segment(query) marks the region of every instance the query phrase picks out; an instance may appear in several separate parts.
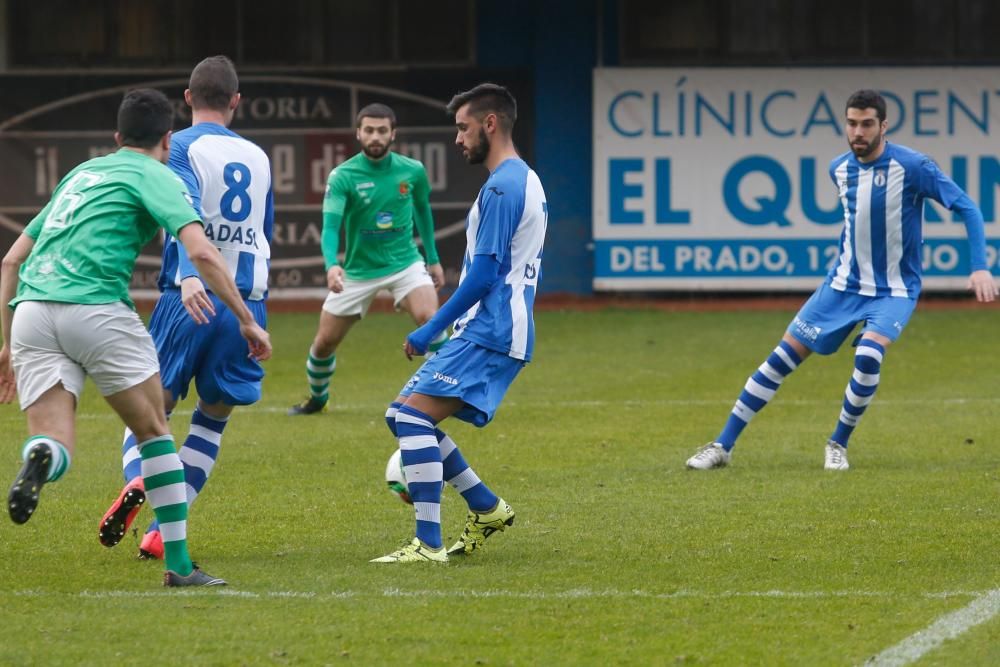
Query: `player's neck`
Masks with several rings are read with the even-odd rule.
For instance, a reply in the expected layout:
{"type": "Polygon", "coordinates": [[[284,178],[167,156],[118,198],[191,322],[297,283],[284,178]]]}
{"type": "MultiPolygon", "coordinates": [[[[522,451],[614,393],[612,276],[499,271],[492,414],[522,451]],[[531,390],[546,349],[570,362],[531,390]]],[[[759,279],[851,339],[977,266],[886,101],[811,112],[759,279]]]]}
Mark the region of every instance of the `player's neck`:
{"type": "Polygon", "coordinates": [[[230,118],[228,113],[219,111],[202,109],[202,110],[192,110],[192,125],[196,125],[202,123],[214,123],[225,127],[229,126],[230,118]]]}
{"type": "Polygon", "coordinates": [[[161,146],[158,145],[151,148],[143,148],[132,146],[122,146],[118,149],[140,154],[151,158],[161,162],[163,161],[164,152],[161,146]]]}
{"type": "Polygon", "coordinates": [[[508,159],[519,157],[513,144],[513,142],[508,140],[502,145],[495,145],[486,158],[484,164],[491,173],[501,164],[508,159]]]}

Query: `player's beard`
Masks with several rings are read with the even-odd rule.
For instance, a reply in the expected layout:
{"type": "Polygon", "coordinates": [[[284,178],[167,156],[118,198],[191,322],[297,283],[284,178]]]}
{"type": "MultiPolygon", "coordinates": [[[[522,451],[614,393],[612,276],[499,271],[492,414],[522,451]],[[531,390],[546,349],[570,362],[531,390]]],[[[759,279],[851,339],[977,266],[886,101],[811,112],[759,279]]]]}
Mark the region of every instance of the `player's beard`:
{"type": "Polygon", "coordinates": [[[383,144],[376,142],[372,142],[366,145],[362,144],[362,150],[367,157],[373,160],[378,160],[384,157],[387,153],[391,145],[391,142],[383,144]]]}
{"type": "Polygon", "coordinates": [[[482,164],[486,159],[490,150],[490,140],[484,129],[480,127],[477,144],[473,147],[466,148],[466,158],[469,164],[482,164]]]}
{"type": "Polygon", "coordinates": [[[874,141],[870,142],[861,141],[859,145],[855,143],[850,143],[850,147],[856,157],[860,159],[868,157],[880,147],[884,138],[883,134],[879,134],[874,141]]]}

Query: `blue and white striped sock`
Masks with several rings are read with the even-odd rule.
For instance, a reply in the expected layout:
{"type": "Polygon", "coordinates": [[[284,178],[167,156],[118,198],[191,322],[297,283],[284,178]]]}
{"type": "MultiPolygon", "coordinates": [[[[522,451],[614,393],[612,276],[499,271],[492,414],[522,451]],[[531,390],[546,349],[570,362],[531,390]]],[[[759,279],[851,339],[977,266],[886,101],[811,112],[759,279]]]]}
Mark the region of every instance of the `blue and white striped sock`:
{"type": "MultiPolygon", "coordinates": [[[[141,476],[141,458],[135,437],[131,430],[126,427],[123,438],[122,451],[122,462],[123,472],[126,483],[130,483],[135,479],[141,476]]],[[[166,416],[169,421],[172,412],[167,412],[166,416]]]]}
{"type": "Polygon", "coordinates": [[[429,547],[435,549],[443,547],[440,522],[440,506],[442,491],[442,470],[441,452],[435,432],[435,422],[431,417],[406,405],[401,405],[396,415],[396,425],[403,470],[416,515],[416,537],[429,547]]]}
{"type": "MultiPolygon", "coordinates": [[[[189,433],[178,453],[183,466],[187,500],[189,508],[203,488],[213,469],[219,453],[223,433],[229,419],[217,419],[207,415],[196,407],[192,415],[189,433]]],[[[155,520],[146,531],[158,530],[158,525],[155,520]]]]}
{"type": "Polygon", "coordinates": [[[400,407],[402,407],[402,404],[398,402],[392,402],[387,409],[385,415],[385,420],[388,427],[392,433],[393,437],[397,437],[396,422],[396,416],[400,407]]]}
{"type": "Polygon", "coordinates": [[[716,440],[728,451],[732,449],[743,430],[752,419],[773,397],[783,381],[801,363],[801,359],[789,343],[782,340],[765,361],[747,381],[744,388],[734,406],[723,430],[716,440]]]}
{"type": "Polygon", "coordinates": [[[472,468],[468,465],[454,441],[438,428],[435,432],[441,452],[444,479],[458,491],[466,501],[470,509],[479,512],[485,512],[494,508],[498,502],[498,498],[481,480],[472,468]]]}
{"type": "Polygon", "coordinates": [[[874,397],[880,380],[880,368],[884,356],[885,348],[877,342],[863,338],[858,344],[855,354],[855,369],[845,392],[845,397],[838,423],[830,439],[843,447],[847,447],[849,439],[859,420],[874,397]]]}

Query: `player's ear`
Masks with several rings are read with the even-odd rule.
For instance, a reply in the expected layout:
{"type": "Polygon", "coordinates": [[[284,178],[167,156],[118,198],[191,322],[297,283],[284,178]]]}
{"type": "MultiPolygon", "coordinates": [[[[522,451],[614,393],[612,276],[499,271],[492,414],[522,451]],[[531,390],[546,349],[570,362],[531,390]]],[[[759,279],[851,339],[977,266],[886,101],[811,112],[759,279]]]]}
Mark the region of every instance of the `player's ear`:
{"type": "Polygon", "coordinates": [[[172,134],[172,131],[167,131],[160,141],[160,144],[165,154],[169,154],[172,134]]]}
{"type": "Polygon", "coordinates": [[[123,145],[123,138],[120,132],[116,131],[114,134],[114,138],[117,146],[120,147],[123,145]]]}
{"type": "Polygon", "coordinates": [[[239,104],[241,100],[241,94],[238,92],[231,97],[229,104],[229,108],[231,111],[235,111],[239,104]]]}
{"type": "Polygon", "coordinates": [[[185,102],[188,106],[193,108],[192,95],[190,89],[185,89],[183,96],[185,102]]]}

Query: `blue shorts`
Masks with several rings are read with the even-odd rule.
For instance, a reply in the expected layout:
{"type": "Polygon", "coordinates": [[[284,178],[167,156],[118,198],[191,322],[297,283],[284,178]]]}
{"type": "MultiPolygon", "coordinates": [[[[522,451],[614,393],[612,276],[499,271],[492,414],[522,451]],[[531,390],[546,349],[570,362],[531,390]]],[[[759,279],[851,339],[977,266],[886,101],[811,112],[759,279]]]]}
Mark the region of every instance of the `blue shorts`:
{"type": "Polygon", "coordinates": [[[871,331],[882,335],[895,342],[907,324],[916,306],[917,300],[909,297],[872,297],[835,290],[825,282],[812,295],[801,308],[788,327],[788,333],[810,350],[820,354],[831,354],[837,351],[847,337],[859,322],[864,322],[862,332],[871,331]]]}
{"type": "MultiPolygon", "coordinates": [[[[195,324],[183,306],[179,290],[170,289],[161,294],[152,314],[149,329],[155,344],[159,360],[162,386],[177,399],[187,396],[190,383],[194,379],[198,395],[205,403],[211,404],[220,402],[230,405],[248,405],[257,402],[261,396],[261,381],[265,373],[260,364],[249,356],[248,342],[240,336],[238,320],[216,295],[208,294],[217,312],[208,324],[195,324]]],[[[266,327],[266,307],[264,301],[245,301],[259,326],[266,327]]]]}
{"type": "Polygon", "coordinates": [[[453,416],[479,427],[483,427],[491,421],[504,396],[514,379],[525,364],[524,360],[514,359],[506,354],[488,349],[470,341],[458,338],[447,342],[438,353],[425,362],[399,393],[404,397],[417,393],[431,396],[460,398],[466,404],[453,416]]]}

